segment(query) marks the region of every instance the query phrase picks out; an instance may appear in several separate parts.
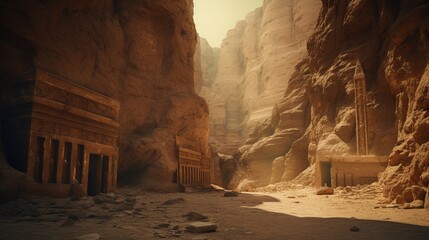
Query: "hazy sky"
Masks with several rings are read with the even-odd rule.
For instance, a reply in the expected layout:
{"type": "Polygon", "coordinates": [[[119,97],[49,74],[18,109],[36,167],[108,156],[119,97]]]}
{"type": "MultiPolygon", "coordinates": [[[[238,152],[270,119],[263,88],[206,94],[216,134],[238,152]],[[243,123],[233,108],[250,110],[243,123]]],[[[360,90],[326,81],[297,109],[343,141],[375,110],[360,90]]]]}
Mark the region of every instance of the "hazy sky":
{"type": "Polygon", "coordinates": [[[221,42],[226,36],[227,31],[233,28],[238,20],[243,20],[247,14],[257,8],[262,6],[263,0],[194,0],[194,20],[198,34],[202,37],[207,39],[212,47],[220,47],[221,42]]]}

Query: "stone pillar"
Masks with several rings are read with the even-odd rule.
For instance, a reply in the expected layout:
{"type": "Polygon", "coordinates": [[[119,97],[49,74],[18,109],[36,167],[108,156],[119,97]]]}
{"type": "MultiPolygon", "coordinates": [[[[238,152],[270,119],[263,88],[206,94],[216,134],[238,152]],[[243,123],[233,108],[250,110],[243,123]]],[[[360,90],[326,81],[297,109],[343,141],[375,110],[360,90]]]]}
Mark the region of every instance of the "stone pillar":
{"type": "Polygon", "coordinates": [[[77,151],[78,145],[78,144],[73,141],[72,144],[71,152],[70,169],[70,183],[73,183],[74,180],[76,180],[76,166],[78,150],[77,151]]]}
{"type": "Polygon", "coordinates": [[[57,174],[56,183],[58,184],[62,184],[64,164],[64,161],[65,143],[63,139],[59,139],[58,159],[57,162],[57,174]]]}
{"type": "Polygon", "coordinates": [[[366,95],[365,76],[361,65],[359,60],[357,60],[355,68],[354,78],[355,94],[356,123],[356,137],[357,151],[357,155],[368,155],[368,139],[367,116],[367,106],[366,95]]]}

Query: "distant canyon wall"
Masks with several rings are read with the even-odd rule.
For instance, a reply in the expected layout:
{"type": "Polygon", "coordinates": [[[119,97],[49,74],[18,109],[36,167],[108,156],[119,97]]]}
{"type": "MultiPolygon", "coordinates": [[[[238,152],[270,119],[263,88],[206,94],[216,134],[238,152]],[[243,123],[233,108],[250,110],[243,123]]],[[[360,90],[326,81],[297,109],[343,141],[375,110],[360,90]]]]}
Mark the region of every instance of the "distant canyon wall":
{"type": "Polygon", "coordinates": [[[193,58],[196,41],[196,34],[193,21],[193,4],[191,0],[175,1],[162,0],[152,1],[20,1],[5,1],[0,4],[1,62],[0,70],[1,92],[13,85],[14,80],[24,72],[34,68],[41,68],[67,79],[118,100],[121,105],[120,115],[119,170],[119,183],[139,183],[147,188],[167,190],[174,190],[176,186],[173,182],[175,178],[177,163],[174,136],[179,135],[196,140],[205,156],[209,155],[208,142],[208,108],[205,101],[195,94],[193,78],[193,58]]]}
{"type": "MultiPolygon", "coordinates": [[[[213,49],[202,39],[201,44],[201,59],[196,59],[202,63],[201,73],[196,74],[205,76],[197,91],[208,102],[210,114],[210,143],[214,145],[219,152],[230,154],[236,152],[238,147],[244,144],[248,134],[252,134],[259,125],[265,124],[270,120],[274,104],[282,98],[295,65],[306,55],[306,42],[314,28],[317,18],[320,4],[319,0],[265,0],[262,7],[248,14],[244,20],[237,23],[236,27],[228,32],[219,50],[213,49]],[[211,61],[216,63],[206,63],[211,61]]],[[[256,139],[247,139],[253,143],[256,139]]]]}

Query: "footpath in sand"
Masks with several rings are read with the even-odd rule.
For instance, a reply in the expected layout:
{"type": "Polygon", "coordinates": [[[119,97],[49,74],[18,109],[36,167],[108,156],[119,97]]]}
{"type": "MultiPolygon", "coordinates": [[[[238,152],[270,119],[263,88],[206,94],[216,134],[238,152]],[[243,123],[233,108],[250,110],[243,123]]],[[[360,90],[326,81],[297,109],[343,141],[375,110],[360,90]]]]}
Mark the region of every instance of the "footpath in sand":
{"type": "Polygon", "coordinates": [[[429,239],[429,211],[425,209],[403,209],[396,205],[383,203],[380,192],[376,186],[363,190],[359,188],[337,189],[334,195],[315,195],[315,188],[313,187],[262,188],[263,192],[241,193],[234,197],[225,197],[223,191],[217,191],[186,193],[160,193],[144,192],[134,189],[120,189],[117,194],[105,194],[80,200],[38,198],[29,200],[23,199],[0,205],[0,239],[155,239],[159,238],[174,239],[345,239],[429,239]],[[217,231],[204,233],[192,233],[187,230],[189,224],[196,221],[215,225],[217,231]]]}

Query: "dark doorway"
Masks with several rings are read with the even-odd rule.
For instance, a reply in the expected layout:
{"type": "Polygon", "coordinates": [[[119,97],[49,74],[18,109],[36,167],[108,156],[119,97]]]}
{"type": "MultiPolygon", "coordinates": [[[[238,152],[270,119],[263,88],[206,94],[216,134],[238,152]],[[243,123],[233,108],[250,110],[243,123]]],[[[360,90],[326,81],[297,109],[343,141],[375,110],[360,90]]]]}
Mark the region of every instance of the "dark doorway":
{"type": "Polygon", "coordinates": [[[331,187],[331,162],[321,162],[321,172],[322,186],[327,186],[331,187]]]}
{"type": "Polygon", "coordinates": [[[100,193],[101,192],[107,192],[107,186],[108,166],[108,162],[109,158],[108,157],[104,157],[101,155],[94,154],[90,154],[89,164],[88,185],[87,194],[90,196],[94,196],[100,193]]]}

